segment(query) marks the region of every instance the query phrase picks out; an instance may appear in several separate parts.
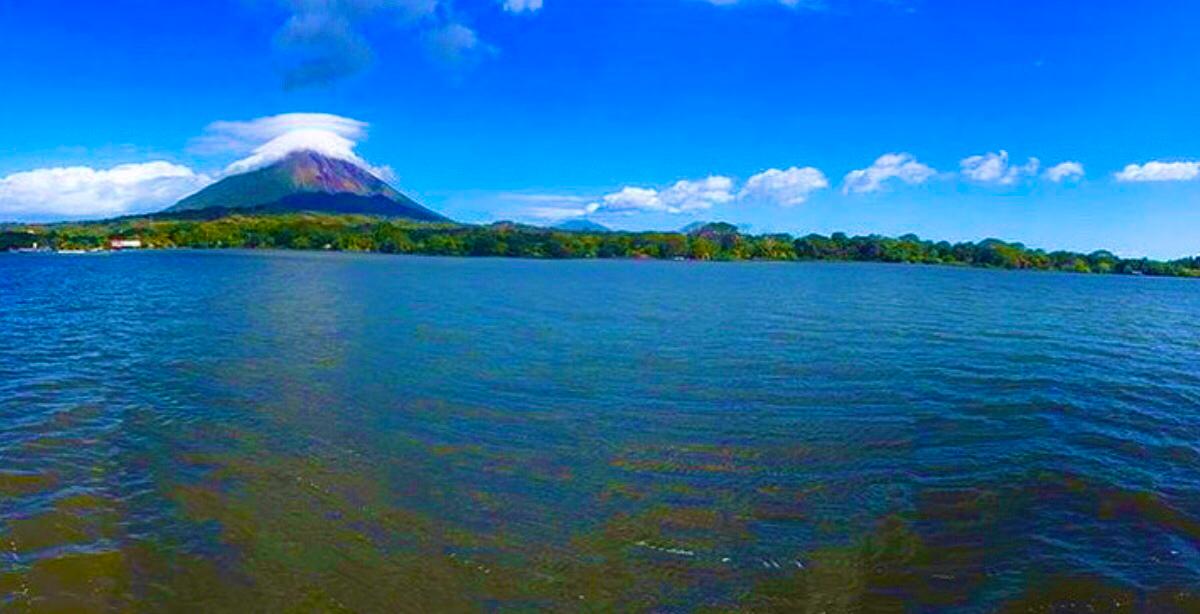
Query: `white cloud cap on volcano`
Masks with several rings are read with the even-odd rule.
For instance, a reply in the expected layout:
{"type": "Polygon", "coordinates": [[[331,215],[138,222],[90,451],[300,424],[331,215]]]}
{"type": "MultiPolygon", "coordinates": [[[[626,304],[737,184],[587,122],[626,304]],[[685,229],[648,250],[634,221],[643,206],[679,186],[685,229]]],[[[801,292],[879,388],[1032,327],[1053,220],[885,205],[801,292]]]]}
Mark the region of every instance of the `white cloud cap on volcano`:
{"type": "Polygon", "coordinates": [[[356,141],[365,138],[369,123],[329,113],[286,113],[243,121],[214,121],[205,128],[205,134],[193,141],[193,149],[201,151],[246,151],[264,142],[296,130],[316,130],[329,132],[356,141]]]}
{"type": "Polygon", "coordinates": [[[211,178],[184,166],[165,161],[117,165],[108,169],[99,169],[83,166],[42,168],[14,173],[0,179],[0,218],[45,219],[82,218],[119,215],[155,210],[201,188],[211,182],[211,178]]]}
{"type": "Polygon", "coordinates": [[[392,178],[390,168],[372,166],[354,151],[359,141],[366,139],[368,124],[354,119],[326,113],[289,113],[243,121],[217,121],[205,128],[205,134],[193,141],[192,150],[204,153],[232,153],[249,155],[230,164],[224,170],[224,174],[243,173],[267,166],[294,152],[310,150],[325,156],[350,162],[386,179],[392,178]]]}
{"type": "Polygon", "coordinates": [[[225,173],[230,174],[242,173],[264,167],[282,159],[292,153],[300,151],[312,151],[327,157],[344,160],[369,170],[371,166],[354,152],[355,142],[349,139],[329,131],[310,129],[304,129],[289,132],[274,138],[255,148],[250,156],[233,162],[225,168],[225,173]]]}

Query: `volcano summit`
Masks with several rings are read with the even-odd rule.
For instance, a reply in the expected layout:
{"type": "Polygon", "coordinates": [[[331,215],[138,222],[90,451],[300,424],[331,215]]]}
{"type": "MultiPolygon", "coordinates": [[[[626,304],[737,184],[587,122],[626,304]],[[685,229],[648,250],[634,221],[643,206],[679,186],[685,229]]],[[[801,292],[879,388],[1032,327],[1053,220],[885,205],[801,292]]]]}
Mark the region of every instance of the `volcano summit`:
{"type": "Polygon", "coordinates": [[[162,213],[169,215],[221,215],[233,212],[258,213],[307,212],[342,214],[359,214],[401,218],[427,222],[446,222],[447,218],[421,205],[404,195],[370,172],[348,161],[323,155],[310,150],[295,151],[267,167],[227,177],[183,199],[162,213]]]}

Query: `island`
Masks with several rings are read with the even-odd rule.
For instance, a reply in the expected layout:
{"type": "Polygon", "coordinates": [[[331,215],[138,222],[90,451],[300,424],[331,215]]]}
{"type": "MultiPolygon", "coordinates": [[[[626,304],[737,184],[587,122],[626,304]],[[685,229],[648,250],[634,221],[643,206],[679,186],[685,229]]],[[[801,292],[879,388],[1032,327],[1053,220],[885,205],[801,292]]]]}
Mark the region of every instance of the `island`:
{"type": "Polygon", "coordinates": [[[616,232],[586,219],[549,228],[504,221],[487,224],[460,224],[421,205],[361,167],[310,151],[297,151],[265,168],[224,178],[158,213],[99,221],[44,224],[0,224],[0,251],[97,251],[114,249],[221,248],[323,250],[468,257],[653,259],[703,261],[843,261],[923,264],[1129,275],[1200,277],[1200,256],[1166,261],[1120,257],[1103,249],[1085,254],[1062,250],[1048,251],[997,239],[966,242],[931,241],[909,233],[898,237],[805,234],[748,234],[725,222],[696,223],[674,232],[616,232]]]}

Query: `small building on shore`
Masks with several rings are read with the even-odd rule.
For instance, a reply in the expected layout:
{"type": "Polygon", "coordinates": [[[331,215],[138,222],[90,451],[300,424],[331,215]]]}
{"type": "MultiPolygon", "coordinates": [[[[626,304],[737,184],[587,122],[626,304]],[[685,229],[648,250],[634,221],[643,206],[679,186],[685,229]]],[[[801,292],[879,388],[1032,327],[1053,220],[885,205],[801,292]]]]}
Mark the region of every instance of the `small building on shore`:
{"type": "Polygon", "coordinates": [[[131,249],[140,249],[142,246],[142,242],[138,239],[129,239],[118,237],[111,237],[109,244],[110,248],[114,250],[131,249]]]}

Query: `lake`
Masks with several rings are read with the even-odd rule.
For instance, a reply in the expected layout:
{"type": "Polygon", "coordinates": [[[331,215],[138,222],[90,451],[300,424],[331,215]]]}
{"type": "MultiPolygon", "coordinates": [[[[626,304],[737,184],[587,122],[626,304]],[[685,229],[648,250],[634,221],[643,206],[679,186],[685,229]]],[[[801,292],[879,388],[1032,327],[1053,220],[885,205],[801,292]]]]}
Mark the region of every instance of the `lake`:
{"type": "Polygon", "coordinates": [[[0,609],[269,611],[594,610],[1026,611],[1053,603],[1195,612],[1200,602],[1200,281],[892,265],[451,259],[297,252],[173,251],[99,255],[0,255],[0,609]]]}

